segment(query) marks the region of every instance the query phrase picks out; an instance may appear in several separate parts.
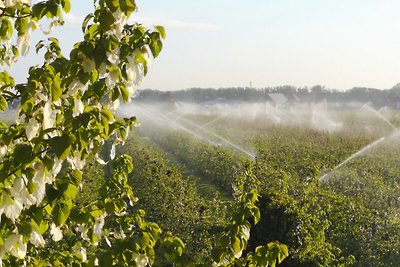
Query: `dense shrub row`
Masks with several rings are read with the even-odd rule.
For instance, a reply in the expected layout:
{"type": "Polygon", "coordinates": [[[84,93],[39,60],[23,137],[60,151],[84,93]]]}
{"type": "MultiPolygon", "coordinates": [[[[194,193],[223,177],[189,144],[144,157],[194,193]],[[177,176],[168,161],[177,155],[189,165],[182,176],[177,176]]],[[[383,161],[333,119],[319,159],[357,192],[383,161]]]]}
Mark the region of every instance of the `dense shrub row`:
{"type": "Polygon", "coordinates": [[[170,231],[180,237],[186,243],[189,254],[195,255],[199,259],[210,258],[211,248],[217,233],[221,232],[227,221],[227,205],[217,199],[204,199],[198,194],[194,185],[185,179],[176,167],[172,166],[166,162],[165,155],[153,147],[148,146],[137,136],[133,136],[126,144],[121,152],[131,155],[134,159],[134,169],[129,178],[130,183],[134,186],[135,192],[139,199],[139,203],[138,208],[142,208],[146,210],[148,219],[158,223],[163,230],[170,231]]]}
{"type": "Polygon", "coordinates": [[[372,141],[374,137],[366,135],[349,135],[345,133],[328,134],[300,128],[276,128],[270,129],[267,135],[257,138],[258,158],[255,174],[260,178],[263,196],[261,202],[262,221],[254,228],[253,236],[255,243],[278,239],[288,245],[292,253],[289,259],[283,264],[289,266],[349,266],[396,266],[400,259],[398,248],[400,244],[400,227],[398,215],[398,201],[399,193],[398,186],[400,176],[398,155],[400,151],[394,146],[393,140],[361,155],[342,167],[330,173],[326,182],[319,181],[324,171],[329,170],[372,141]]]}
{"type": "MultiPolygon", "coordinates": [[[[248,251],[253,251],[260,244],[265,244],[277,240],[288,245],[290,256],[283,262],[283,266],[396,266],[400,259],[400,221],[398,204],[400,176],[399,147],[394,145],[397,137],[388,138],[385,142],[329,174],[329,179],[323,182],[318,179],[354,153],[377,138],[367,134],[343,132],[331,134],[302,128],[270,126],[266,128],[258,124],[250,124],[254,133],[259,129],[260,134],[247,140],[236,140],[242,143],[253,143],[258,152],[252,171],[257,178],[261,190],[260,207],[261,215],[260,222],[251,231],[248,251]]],[[[247,159],[223,147],[214,146],[190,135],[160,129],[152,133],[147,145],[137,137],[129,141],[124,148],[124,152],[133,155],[135,167],[130,180],[151,220],[158,222],[164,229],[171,230],[187,242],[189,251],[204,257],[210,257],[210,249],[218,232],[226,222],[226,203],[215,199],[204,199],[197,193],[198,189],[182,173],[185,169],[172,167],[170,162],[183,164],[184,168],[192,170],[218,189],[232,194],[240,176],[249,163],[247,159]]],[[[222,136],[224,123],[220,120],[218,130],[222,136]]],[[[232,120],[227,123],[232,128],[232,120]]],[[[244,134],[238,138],[246,138],[244,134]]]]}
{"type": "Polygon", "coordinates": [[[244,167],[248,161],[248,159],[229,150],[224,148],[212,145],[202,140],[196,139],[187,134],[174,132],[163,132],[167,135],[161,135],[153,136],[153,140],[172,157],[176,158],[176,160],[192,170],[198,175],[214,184],[218,189],[226,193],[232,194],[233,192],[232,186],[243,171],[244,167]]]}

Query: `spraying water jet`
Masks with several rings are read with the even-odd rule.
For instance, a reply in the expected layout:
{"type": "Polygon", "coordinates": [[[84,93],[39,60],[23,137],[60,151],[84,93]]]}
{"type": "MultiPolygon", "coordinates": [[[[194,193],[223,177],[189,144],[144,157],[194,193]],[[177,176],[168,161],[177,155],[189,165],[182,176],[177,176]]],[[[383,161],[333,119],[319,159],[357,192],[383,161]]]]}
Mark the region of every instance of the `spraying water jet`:
{"type": "Polygon", "coordinates": [[[361,108],[362,109],[366,109],[371,112],[386,123],[388,125],[395,131],[396,130],[398,130],[398,128],[392,123],[387,119],[380,113],[371,107],[369,103],[365,103],[361,108]]]}
{"type": "Polygon", "coordinates": [[[195,127],[200,129],[209,134],[219,139],[228,145],[234,148],[240,152],[244,154],[249,157],[253,160],[257,157],[254,154],[244,149],[236,144],[235,144],[223,137],[193,122],[183,118],[180,118],[183,120],[190,124],[191,124],[195,127]]]}
{"type": "Polygon", "coordinates": [[[385,137],[381,137],[381,138],[367,145],[358,151],[353,154],[342,162],[333,168],[330,172],[325,174],[318,179],[320,182],[324,182],[328,179],[329,179],[331,175],[333,172],[349,162],[350,161],[359,156],[363,154],[367,151],[373,148],[384,141],[387,138],[385,137]]]}
{"type": "Polygon", "coordinates": [[[395,125],[388,120],[381,114],[371,107],[369,103],[365,103],[360,109],[366,109],[371,112],[379,118],[381,119],[388,125],[392,128],[392,131],[390,135],[382,137],[367,145],[358,151],[353,154],[342,162],[333,168],[330,172],[325,174],[319,178],[319,182],[323,182],[330,178],[331,174],[336,170],[343,166],[356,157],[357,157],[363,154],[367,151],[373,148],[383,142],[387,138],[398,134],[400,131],[395,125]]]}

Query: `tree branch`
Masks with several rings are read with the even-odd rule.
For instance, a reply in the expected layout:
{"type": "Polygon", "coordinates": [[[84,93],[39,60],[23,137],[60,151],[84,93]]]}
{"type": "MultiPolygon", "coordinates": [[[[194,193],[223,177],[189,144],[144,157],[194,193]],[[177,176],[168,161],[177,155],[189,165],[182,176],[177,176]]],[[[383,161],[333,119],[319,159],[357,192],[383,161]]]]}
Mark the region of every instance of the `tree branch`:
{"type": "Polygon", "coordinates": [[[18,16],[11,14],[6,13],[6,8],[0,8],[1,14],[0,12],[0,17],[9,17],[18,19],[19,18],[24,18],[32,16],[32,14],[27,14],[19,16],[18,16]]]}

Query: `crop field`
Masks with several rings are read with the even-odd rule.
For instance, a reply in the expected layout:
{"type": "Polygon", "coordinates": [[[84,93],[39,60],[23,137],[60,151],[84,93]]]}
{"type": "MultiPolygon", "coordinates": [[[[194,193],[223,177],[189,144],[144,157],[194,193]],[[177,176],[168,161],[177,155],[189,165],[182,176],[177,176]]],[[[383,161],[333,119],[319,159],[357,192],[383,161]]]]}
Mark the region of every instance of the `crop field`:
{"type": "MultiPolygon", "coordinates": [[[[186,242],[189,253],[201,258],[210,256],[210,246],[215,240],[216,234],[226,225],[237,187],[244,173],[251,172],[256,177],[261,196],[260,200],[261,220],[251,231],[249,250],[266,243],[277,240],[288,245],[290,256],[281,264],[289,266],[397,266],[400,259],[400,132],[397,128],[400,116],[399,112],[386,108],[376,109],[366,104],[344,108],[321,103],[311,106],[275,107],[264,104],[251,104],[241,107],[226,105],[206,107],[191,104],[149,105],[132,104],[120,110],[122,116],[137,114],[138,122],[131,137],[119,153],[132,154],[135,168],[129,179],[139,199],[138,208],[144,208],[149,218],[180,237],[186,242]]],[[[98,166],[93,164],[87,171],[98,170],[98,166]]],[[[80,201],[89,201],[87,196],[80,201]]]]}

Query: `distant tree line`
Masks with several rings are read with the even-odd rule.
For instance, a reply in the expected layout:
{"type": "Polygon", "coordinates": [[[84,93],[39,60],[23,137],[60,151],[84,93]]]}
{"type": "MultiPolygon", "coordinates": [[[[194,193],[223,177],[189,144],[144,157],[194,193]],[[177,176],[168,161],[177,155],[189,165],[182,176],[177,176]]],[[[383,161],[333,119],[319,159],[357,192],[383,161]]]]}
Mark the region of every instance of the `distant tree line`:
{"type": "Polygon", "coordinates": [[[192,88],[183,90],[171,91],[165,91],[149,89],[139,90],[135,99],[137,101],[145,102],[166,101],[175,102],[175,101],[199,103],[221,99],[249,102],[260,102],[271,101],[271,94],[283,94],[290,102],[311,103],[325,100],[329,102],[360,102],[364,103],[369,102],[376,106],[391,106],[396,107],[400,100],[400,84],[396,84],[392,89],[382,90],[373,88],[357,87],[345,91],[341,91],[334,89],[329,89],[319,85],[311,87],[298,87],[287,85],[275,87],[259,88],[245,88],[241,87],[227,88],[192,88]]]}

